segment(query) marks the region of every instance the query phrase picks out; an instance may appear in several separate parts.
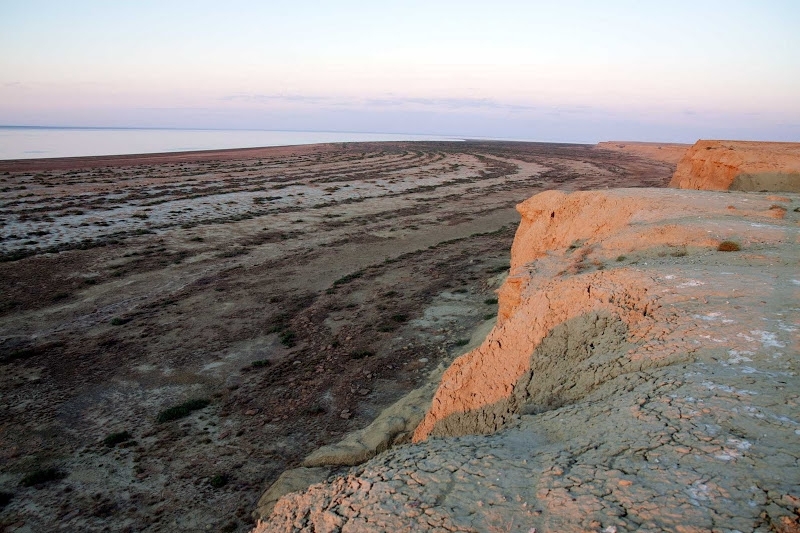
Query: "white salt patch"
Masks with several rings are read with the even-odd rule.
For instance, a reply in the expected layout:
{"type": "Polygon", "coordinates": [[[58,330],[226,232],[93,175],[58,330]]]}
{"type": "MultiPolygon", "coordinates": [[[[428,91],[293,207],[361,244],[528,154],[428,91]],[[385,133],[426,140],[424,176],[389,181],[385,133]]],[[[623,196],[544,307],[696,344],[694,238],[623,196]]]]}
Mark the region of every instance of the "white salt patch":
{"type": "Polygon", "coordinates": [[[774,333],[758,330],[754,330],[749,332],[753,335],[760,336],[760,341],[764,347],[776,347],[774,348],[782,347],[786,345],[778,341],[776,336],[774,333]]]}

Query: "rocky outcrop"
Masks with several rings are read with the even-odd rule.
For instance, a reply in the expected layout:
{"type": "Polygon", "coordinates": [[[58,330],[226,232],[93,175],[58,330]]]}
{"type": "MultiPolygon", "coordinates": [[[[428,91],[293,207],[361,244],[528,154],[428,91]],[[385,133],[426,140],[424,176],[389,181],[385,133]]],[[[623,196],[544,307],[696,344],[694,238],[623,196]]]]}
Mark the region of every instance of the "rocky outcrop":
{"type": "Polygon", "coordinates": [[[800,192],[800,143],[699,140],[681,159],[670,183],[671,187],[686,189],[717,190],[800,192]]]}
{"type": "Polygon", "coordinates": [[[523,217],[513,246],[511,274],[500,290],[500,312],[496,326],[480,346],[456,360],[444,374],[429,411],[414,433],[415,443],[391,449],[345,474],[281,498],[258,532],[464,531],[798,531],[800,503],[800,419],[800,361],[800,277],[799,195],[771,196],[751,193],[718,193],[656,189],[624,189],[598,192],[542,193],[517,206],[523,217]]]}

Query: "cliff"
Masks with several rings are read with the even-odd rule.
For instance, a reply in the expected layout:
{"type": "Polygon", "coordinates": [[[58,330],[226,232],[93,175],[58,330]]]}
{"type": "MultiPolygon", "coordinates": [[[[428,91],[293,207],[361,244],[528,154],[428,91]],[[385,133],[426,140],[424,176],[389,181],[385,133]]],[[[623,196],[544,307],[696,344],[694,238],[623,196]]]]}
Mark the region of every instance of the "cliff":
{"type": "Polygon", "coordinates": [[[673,164],[677,164],[683,157],[691,145],[687,144],[620,141],[606,141],[597,143],[596,148],[599,149],[626,153],[673,164]]]}
{"type": "Polygon", "coordinates": [[[688,150],[678,164],[669,186],[684,189],[800,192],[800,143],[784,143],[768,142],[700,140],[688,150]]]}
{"type": "Polygon", "coordinates": [[[800,267],[800,195],[777,196],[656,189],[623,189],[572,193],[544,192],[517,206],[523,218],[513,244],[511,272],[501,290],[498,323],[480,346],[457,359],[444,374],[429,410],[415,431],[413,444],[396,447],[359,466],[278,500],[270,519],[258,525],[258,532],[461,531],[798,531],[800,500],[799,389],[800,267]]]}

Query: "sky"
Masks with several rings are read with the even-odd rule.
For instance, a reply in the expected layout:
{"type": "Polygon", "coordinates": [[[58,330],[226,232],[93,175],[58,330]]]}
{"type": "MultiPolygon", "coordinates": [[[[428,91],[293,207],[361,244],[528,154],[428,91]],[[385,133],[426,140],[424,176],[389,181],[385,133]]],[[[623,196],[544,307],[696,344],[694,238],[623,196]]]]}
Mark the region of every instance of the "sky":
{"type": "Polygon", "coordinates": [[[96,1],[0,0],[0,125],[213,128],[410,133],[549,141],[588,142],[619,140],[693,142],[699,138],[800,141],[800,1],[558,1],[316,1],[178,0],[96,1]]]}

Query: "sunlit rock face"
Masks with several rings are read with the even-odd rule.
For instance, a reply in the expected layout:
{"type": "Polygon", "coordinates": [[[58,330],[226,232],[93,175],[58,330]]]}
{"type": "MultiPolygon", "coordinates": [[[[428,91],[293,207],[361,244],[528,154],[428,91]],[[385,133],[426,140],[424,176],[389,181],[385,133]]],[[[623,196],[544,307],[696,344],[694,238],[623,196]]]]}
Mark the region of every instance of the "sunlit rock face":
{"type": "Polygon", "coordinates": [[[670,183],[671,187],[686,189],[786,192],[800,192],[800,143],[793,143],[699,140],[681,159],[670,183]]]}

